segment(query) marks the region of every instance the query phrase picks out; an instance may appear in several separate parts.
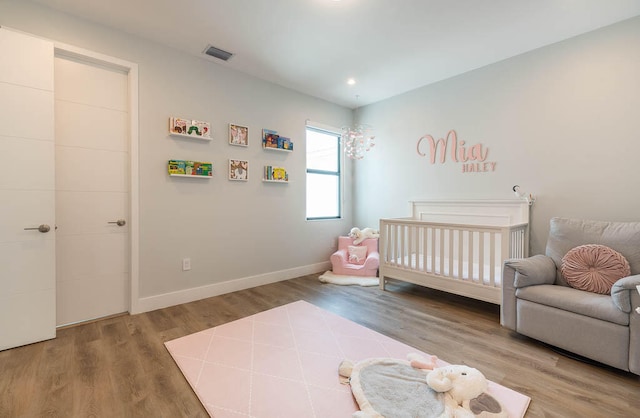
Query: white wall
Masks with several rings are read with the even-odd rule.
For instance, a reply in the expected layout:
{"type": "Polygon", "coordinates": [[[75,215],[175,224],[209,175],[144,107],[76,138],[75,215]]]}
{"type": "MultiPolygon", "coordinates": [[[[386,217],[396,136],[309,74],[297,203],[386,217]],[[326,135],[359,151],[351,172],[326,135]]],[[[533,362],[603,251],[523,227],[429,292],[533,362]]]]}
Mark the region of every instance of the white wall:
{"type": "Polygon", "coordinates": [[[609,220],[640,220],[640,195],[637,191],[640,172],[638,160],[640,153],[640,17],[630,20],[488,66],[360,109],[359,119],[374,126],[377,132],[377,148],[354,166],[355,224],[372,225],[380,218],[409,215],[407,200],[416,199],[515,199],[511,189],[515,183],[538,197],[532,211],[532,230],[533,252],[544,252],[549,219],[554,216],[609,220]],[[489,151],[486,161],[497,162],[495,172],[463,174],[461,164],[452,162],[448,154],[446,164],[430,164],[429,159],[418,155],[416,148],[418,139],[427,134],[442,139],[453,128],[468,147],[481,142],[489,151]]]}
{"type": "MultiPolygon", "coordinates": [[[[307,119],[338,127],[351,123],[352,111],[231,70],[205,59],[192,56],[136,37],[83,21],[25,1],[1,1],[0,6],[0,24],[54,40],[137,63],[139,67],[140,199],[140,297],[148,298],[173,292],[183,292],[190,299],[207,296],[206,292],[185,290],[206,286],[226,292],[257,281],[284,278],[328,260],[336,236],[347,232],[352,226],[352,207],[350,198],[345,201],[345,217],[342,221],[305,221],[305,123],[307,119]],[[168,137],[168,116],[186,117],[211,122],[214,140],[209,143],[168,137]],[[213,162],[215,174],[211,180],[174,178],[168,177],[166,165],[168,159],[189,159],[213,162]],[[268,152],[261,149],[261,128],[275,129],[295,142],[295,150],[291,154],[268,152]],[[227,181],[226,169],[228,158],[247,159],[250,163],[250,179],[247,183],[227,181]],[[261,183],[262,167],[267,164],[284,166],[289,170],[290,185],[261,183]],[[230,121],[250,127],[250,146],[245,148],[228,145],[228,125],[230,121]],[[181,272],[182,257],[191,257],[192,271],[181,272]],[[230,284],[215,288],[216,284],[234,282],[230,284]],[[242,278],[254,278],[243,283],[242,278]]],[[[177,298],[152,301],[144,306],[154,307],[177,298]]],[[[346,188],[350,189],[350,165],[346,170],[346,188]]]]}

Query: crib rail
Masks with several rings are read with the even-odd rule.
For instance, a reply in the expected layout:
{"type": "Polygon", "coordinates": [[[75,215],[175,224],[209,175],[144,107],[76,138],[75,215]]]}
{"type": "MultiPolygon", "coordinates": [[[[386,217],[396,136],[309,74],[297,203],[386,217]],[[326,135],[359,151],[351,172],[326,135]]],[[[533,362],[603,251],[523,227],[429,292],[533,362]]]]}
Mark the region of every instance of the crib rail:
{"type": "Polygon", "coordinates": [[[447,223],[427,222],[410,218],[380,219],[380,263],[381,287],[384,287],[384,276],[391,277],[429,286],[428,280],[422,284],[422,276],[427,278],[447,279],[447,284],[431,286],[473,297],[498,303],[503,259],[527,257],[528,251],[528,228],[526,223],[506,226],[476,225],[447,223]],[[458,283],[467,286],[460,292],[454,291],[458,283]],[[490,292],[472,290],[478,288],[493,288],[490,292]]]}

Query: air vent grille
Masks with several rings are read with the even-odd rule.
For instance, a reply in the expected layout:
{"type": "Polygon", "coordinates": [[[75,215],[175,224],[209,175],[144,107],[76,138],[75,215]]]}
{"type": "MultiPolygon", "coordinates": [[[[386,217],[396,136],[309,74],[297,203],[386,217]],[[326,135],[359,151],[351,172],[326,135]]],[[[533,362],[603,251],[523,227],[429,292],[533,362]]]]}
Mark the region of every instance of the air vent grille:
{"type": "Polygon", "coordinates": [[[208,45],[204,51],[204,53],[208,55],[222,60],[225,61],[229,60],[233,55],[233,54],[224,50],[214,47],[215,46],[208,45]]]}

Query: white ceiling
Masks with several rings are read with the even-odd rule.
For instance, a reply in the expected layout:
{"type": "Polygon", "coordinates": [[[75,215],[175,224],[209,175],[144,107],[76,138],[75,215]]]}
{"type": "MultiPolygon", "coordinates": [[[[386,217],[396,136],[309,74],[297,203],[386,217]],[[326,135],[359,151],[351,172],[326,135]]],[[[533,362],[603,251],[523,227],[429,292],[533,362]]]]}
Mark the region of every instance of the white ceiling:
{"type": "Polygon", "coordinates": [[[348,107],[362,106],[546,45],[620,21],[640,14],[640,0],[291,0],[33,0],[36,2],[97,23],[146,38],[219,63],[224,66],[348,107]],[[227,63],[201,55],[208,43],[234,54],[227,63]],[[352,77],[358,82],[351,87],[345,82],[352,77]]]}

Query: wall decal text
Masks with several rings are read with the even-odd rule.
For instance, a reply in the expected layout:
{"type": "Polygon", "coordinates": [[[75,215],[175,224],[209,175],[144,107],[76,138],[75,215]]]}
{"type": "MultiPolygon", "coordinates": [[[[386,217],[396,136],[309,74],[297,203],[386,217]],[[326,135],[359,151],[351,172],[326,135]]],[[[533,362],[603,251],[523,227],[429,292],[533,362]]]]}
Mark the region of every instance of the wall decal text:
{"type": "Polygon", "coordinates": [[[464,140],[458,140],[456,130],[450,130],[445,138],[441,138],[437,140],[432,136],[427,134],[421,137],[417,143],[417,153],[422,157],[429,157],[431,165],[437,163],[443,164],[447,162],[447,154],[451,162],[462,163],[462,173],[494,172],[497,164],[496,162],[485,161],[487,160],[489,149],[481,143],[469,147],[464,140]]]}

